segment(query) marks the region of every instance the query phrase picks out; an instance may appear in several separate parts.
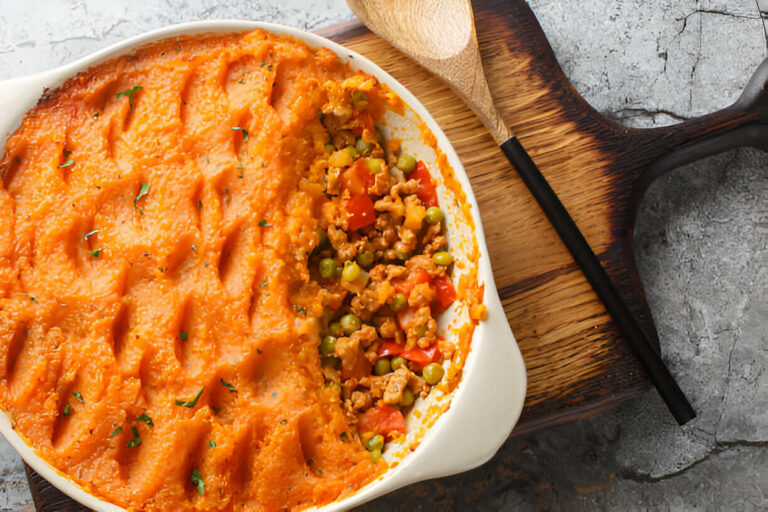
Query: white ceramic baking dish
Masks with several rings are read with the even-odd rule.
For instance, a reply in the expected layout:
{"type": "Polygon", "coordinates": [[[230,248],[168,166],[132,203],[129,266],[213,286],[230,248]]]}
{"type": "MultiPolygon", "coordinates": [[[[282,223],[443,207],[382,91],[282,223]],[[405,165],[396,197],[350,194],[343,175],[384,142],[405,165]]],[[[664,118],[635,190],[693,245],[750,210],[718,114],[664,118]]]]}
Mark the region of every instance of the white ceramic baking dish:
{"type": "MultiPolygon", "coordinates": [[[[466,173],[456,153],[435,121],[419,101],[402,85],[368,59],[322,37],[286,26],[252,21],[223,20],[187,23],[156,30],[131,38],[51,71],[0,82],[0,141],[4,144],[9,134],[18,127],[25,113],[34,106],[45,90],[57,88],[68,78],[102,61],[132,52],[136,48],[161,39],[206,33],[233,33],[259,28],[275,33],[290,35],[314,47],[327,47],[352,66],[376,77],[398,94],[408,107],[405,117],[389,116],[384,128],[386,134],[401,137],[405,148],[426,162],[431,170],[435,166],[436,152],[424,141],[422,121],[433,135],[439,152],[443,153],[465,195],[474,224],[474,231],[456,219],[460,206],[449,194],[440,175],[437,179],[441,203],[446,211],[449,241],[458,261],[462,251],[479,250],[477,273],[479,283],[485,287],[483,300],[488,312],[487,319],[476,327],[458,388],[448,395],[436,393],[419,406],[424,413],[419,419],[409,418],[409,432],[418,437],[418,446],[411,454],[406,445],[389,447],[384,457],[390,462],[397,461],[388,471],[353,495],[321,508],[327,512],[347,509],[414,482],[453,474],[471,469],[489,460],[507,438],[520,415],[525,396],[526,380],[524,363],[504,313],[495,287],[476,202],[466,173]],[[434,409],[446,410],[435,421],[434,409]]],[[[79,487],[40,458],[13,429],[10,416],[3,412],[0,416],[0,431],[26,462],[43,477],[72,498],[97,511],[120,511],[124,509],[93,496],[79,487]]],[[[455,309],[443,316],[440,323],[447,335],[461,320],[461,314],[455,309]]]]}

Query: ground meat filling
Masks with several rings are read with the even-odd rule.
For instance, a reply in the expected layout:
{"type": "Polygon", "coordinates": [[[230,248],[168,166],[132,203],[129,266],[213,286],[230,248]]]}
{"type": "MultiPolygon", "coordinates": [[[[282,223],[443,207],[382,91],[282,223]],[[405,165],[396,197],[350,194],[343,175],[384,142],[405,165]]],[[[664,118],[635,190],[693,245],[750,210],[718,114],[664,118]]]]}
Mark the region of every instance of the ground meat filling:
{"type": "Polygon", "coordinates": [[[374,459],[379,459],[386,440],[405,432],[405,417],[417,398],[426,396],[444,375],[442,363],[451,357],[453,346],[438,336],[436,317],[451,305],[457,296],[449,273],[453,260],[444,235],[443,212],[439,207],[435,186],[424,163],[385,141],[366,110],[368,102],[366,92],[350,90],[351,110],[320,112],[330,142],[326,146],[328,161],[324,179],[327,201],[321,207],[317,231],[318,241],[309,263],[313,277],[323,290],[324,315],[321,321],[322,334],[319,349],[327,386],[336,389],[350,422],[357,425],[361,440],[374,459]]]}

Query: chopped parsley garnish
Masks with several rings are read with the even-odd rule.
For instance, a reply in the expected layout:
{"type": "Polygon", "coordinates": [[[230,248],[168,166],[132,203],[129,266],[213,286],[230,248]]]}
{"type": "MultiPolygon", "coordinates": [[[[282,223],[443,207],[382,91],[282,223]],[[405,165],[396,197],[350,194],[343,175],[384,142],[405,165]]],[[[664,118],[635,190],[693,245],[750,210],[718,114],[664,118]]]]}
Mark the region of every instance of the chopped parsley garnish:
{"type": "Polygon", "coordinates": [[[201,475],[197,469],[193,469],[191,473],[190,479],[192,483],[196,486],[197,492],[201,495],[205,495],[205,487],[204,482],[201,475]]]}
{"type": "Polygon", "coordinates": [[[264,67],[266,64],[266,62],[262,61],[260,64],[261,67],[264,67]]]}
{"type": "Polygon", "coordinates": [[[221,384],[225,387],[232,393],[237,393],[237,390],[229,383],[223,380],[225,379],[221,378],[220,381],[221,384]]]}
{"type": "Polygon", "coordinates": [[[141,443],[141,439],[138,433],[137,427],[132,425],[131,429],[133,433],[134,437],[135,438],[131,440],[125,445],[129,448],[136,447],[134,446],[139,446],[141,443]]]}
{"type": "Polygon", "coordinates": [[[197,205],[198,211],[200,211],[201,210],[203,205],[202,200],[198,200],[197,205]]]}
{"type": "Polygon", "coordinates": [[[242,132],[243,136],[243,140],[246,141],[248,140],[248,134],[247,130],[241,127],[235,126],[231,127],[232,130],[238,130],[242,132]]]}
{"type": "Polygon", "coordinates": [[[281,419],[279,423],[282,425],[286,424],[287,422],[287,420],[285,419],[281,419]]]}
{"type": "Polygon", "coordinates": [[[202,387],[193,400],[189,401],[175,400],[175,405],[180,406],[191,408],[193,408],[202,394],[205,388],[206,387],[202,387]]]}
{"type": "Polygon", "coordinates": [[[306,316],[307,312],[306,311],[303,307],[294,304],[293,307],[296,312],[303,316],[306,316]]]}
{"type": "Polygon", "coordinates": [[[91,256],[94,258],[98,258],[103,249],[100,248],[100,249],[95,250],[90,252],[91,256]]]}
{"type": "Polygon", "coordinates": [[[266,219],[262,218],[258,223],[258,226],[263,227],[270,227],[271,225],[272,224],[268,223],[266,219]]]}
{"type": "Polygon", "coordinates": [[[263,288],[267,286],[268,282],[266,278],[259,284],[259,288],[263,288]]]}
{"type": "Polygon", "coordinates": [[[322,476],[323,472],[321,469],[318,469],[317,472],[318,475],[322,476]]]}
{"type": "Polygon", "coordinates": [[[63,416],[68,416],[70,413],[70,405],[68,404],[66,404],[63,411],[63,416]]]}
{"type": "Polygon", "coordinates": [[[36,303],[39,301],[33,295],[27,294],[20,294],[27,297],[33,302],[36,303]]]}
{"type": "Polygon", "coordinates": [[[268,65],[268,70],[272,71],[271,70],[273,69],[273,65],[271,64],[268,65]]]}
{"type": "Polygon", "coordinates": [[[109,438],[111,438],[117,435],[122,432],[122,426],[118,426],[109,436],[109,438]]]}
{"type": "Polygon", "coordinates": [[[188,340],[189,336],[188,332],[184,331],[180,331],[179,336],[181,341],[186,341],[188,340]]]}
{"type": "Polygon", "coordinates": [[[58,168],[63,168],[71,166],[75,164],[75,160],[71,159],[66,162],[58,166],[58,168]]]}
{"type": "Polygon", "coordinates": [[[311,465],[310,466],[314,463],[314,460],[311,458],[306,461],[307,465],[311,465]]]}
{"type": "Polygon", "coordinates": [[[243,177],[243,173],[241,170],[238,174],[238,179],[242,179],[243,177]]]}
{"type": "Polygon", "coordinates": [[[136,420],[138,422],[143,422],[147,424],[149,426],[153,428],[154,424],[152,420],[146,413],[143,413],[137,417],[136,420]]]}
{"type": "Polygon", "coordinates": [[[192,243],[191,248],[194,252],[197,252],[197,248],[195,244],[193,244],[192,243]]]}
{"type": "Polygon", "coordinates": [[[149,188],[149,184],[145,182],[141,184],[140,190],[137,196],[135,197],[134,202],[134,209],[138,209],[137,203],[140,199],[148,194],[149,188]]]}
{"type": "Polygon", "coordinates": [[[100,232],[100,230],[98,229],[96,229],[82,235],[84,236],[82,237],[87,240],[89,237],[95,234],[100,232]]]}
{"type": "Polygon", "coordinates": [[[85,403],[84,402],[82,395],[78,392],[72,392],[72,396],[76,399],[81,403],[85,403]]]}
{"type": "Polygon", "coordinates": [[[143,89],[144,86],[138,85],[131,88],[116,94],[116,98],[120,98],[126,95],[129,99],[129,105],[132,110],[134,106],[134,96],[139,90],[143,89]]]}
{"type": "Polygon", "coordinates": [[[218,446],[216,444],[213,440],[209,440],[209,443],[210,447],[214,448],[218,446]]]}
{"type": "Polygon", "coordinates": [[[349,437],[347,432],[342,432],[340,435],[340,441],[345,442],[349,437]]]}
{"type": "Polygon", "coordinates": [[[276,397],[276,392],[272,392],[271,395],[272,397],[276,397]]]}

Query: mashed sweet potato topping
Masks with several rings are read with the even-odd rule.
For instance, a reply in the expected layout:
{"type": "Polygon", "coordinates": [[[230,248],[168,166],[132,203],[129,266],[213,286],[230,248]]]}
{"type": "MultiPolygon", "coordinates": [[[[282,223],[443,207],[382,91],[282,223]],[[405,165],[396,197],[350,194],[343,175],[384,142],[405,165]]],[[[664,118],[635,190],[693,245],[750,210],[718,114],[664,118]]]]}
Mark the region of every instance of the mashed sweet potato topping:
{"type": "Polygon", "coordinates": [[[296,40],[258,30],[242,35],[204,36],[155,44],[82,73],[42,100],[7,142],[0,191],[0,406],[11,413],[15,428],[45,460],[93,494],[132,510],[277,510],[323,504],[353,492],[387,469],[379,454],[386,436],[404,430],[403,414],[444,375],[440,363],[452,353],[451,345],[436,335],[435,317],[457,297],[448,273],[452,260],[442,233],[442,216],[426,167],[383,141],[373,123],[396,98],[373,78],[351,70],[330,51],[312,49],[296,40]]]}

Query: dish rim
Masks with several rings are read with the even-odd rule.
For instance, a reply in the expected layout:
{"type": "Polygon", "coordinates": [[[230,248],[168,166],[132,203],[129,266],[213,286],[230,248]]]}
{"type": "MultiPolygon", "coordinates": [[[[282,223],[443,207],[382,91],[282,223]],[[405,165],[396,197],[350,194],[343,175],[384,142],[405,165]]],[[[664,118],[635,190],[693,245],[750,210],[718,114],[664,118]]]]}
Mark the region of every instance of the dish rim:
{"type": "MultiPolygon", "coordinates": [[[[393,77],[373,62],[354,51],[317,34],[275,23],[247,20],[226,19],[187,22],[163,27],[130,37],[51,70],[0,82],[0,90],[17,90],[11,110],[4,116],[8,121],[8,134],[16,129],[24,114],[35,105],[44,92],[61,86],[65,80],[101,62],[127,54],[149,43],[175,37],[207,34],[236,33],[260,28],[272,33],[291,36],[315,48],[327,47],[354,69],[373,75],[397,94],[421,119],[436,140],[436,145],[445,155],[465,195],[475,227],[474,234],[479,253],[477,273],[478,282],[484,285],[483,301],[488,311],[487,319],[475,328],[461,379],[447,411],[442,413],[424,435],[417,449],[379,476],[352,494],[316,509],[331,512],[356,506],[411,483],[466,471],[480,465],[491,458],[508,436],[521,414],[526,390],[526,377],[523,359],[507,321],[495,287],[477,203],[466,172],[454,149],[437,123],[417,98],[393,77]],[[497,390],[491,405],[489,395],[478,392],[489,388],[497,390]]],[[[95,510],[110,512],[125,511],[121,507],[90,494],[44,460],[12,428],[9,413],[0,409],[0,431],[21,457],[42,477],[71,498],[95,510]]]]}

